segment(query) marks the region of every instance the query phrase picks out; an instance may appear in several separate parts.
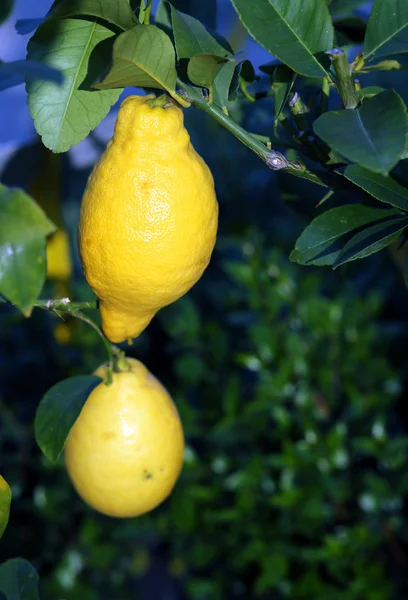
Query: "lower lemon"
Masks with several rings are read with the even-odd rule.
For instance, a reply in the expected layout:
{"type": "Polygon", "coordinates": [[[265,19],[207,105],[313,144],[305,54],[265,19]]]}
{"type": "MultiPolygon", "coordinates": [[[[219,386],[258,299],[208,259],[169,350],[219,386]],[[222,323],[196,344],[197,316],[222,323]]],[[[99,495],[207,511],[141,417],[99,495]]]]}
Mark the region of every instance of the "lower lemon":
{"type": "MultiPolygon", "coordinates": [[[[90,394],[77,420],[71,430],[66,443],[64,453],[66,468],[74,486],[83,500],[97,511],[113,517],[134,517],[154,509],[169,496],[181,472],[184,452],[184,439],[182,426],[176,407],[166,390],[141,362],[128,358],[127,363],[129,371],[114,372],[111,386],[101,382],[90,394]]],[[[107,366],[103,365],[94,373],[106,380],[108,372],[107,366]]]]}

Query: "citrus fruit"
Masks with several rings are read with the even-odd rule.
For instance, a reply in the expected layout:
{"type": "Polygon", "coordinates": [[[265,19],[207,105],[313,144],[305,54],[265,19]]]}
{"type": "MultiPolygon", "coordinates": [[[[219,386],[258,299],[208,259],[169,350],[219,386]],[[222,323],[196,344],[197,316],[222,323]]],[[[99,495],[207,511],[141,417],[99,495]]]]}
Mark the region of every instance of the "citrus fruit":
{"type": "Polygon", "coordinates": [[[100,300],[100,309],[104,333],[111,341],[117,343],[137,337],[149,323],[158,310],[180,298],[198,281],[209,262],[215,243],[218,219],[218,208],[211,171],[194,149],[183,123],[183,111],[167,97],[156,98],[151,96],[130,96],[124,100],[119,111],[113,137],[90,176],[82,201],[79,226],[79,248],[87,281],[100,300]]]}
{"type": "Polygon", "coordinates": [[[11,496],[11,491],[9,485],[5,480],[0,474],[0,538],[1,538],[6,528],[8,522],[10,510],[11,496]]]}
{"type": "MultiPolygon", "coordinates": [[[[141,362],[128,358],[127,363],[129,370],[113,373],[113,381],[109,386],[102,382],[92,391],[85,403],[77,420],[69,433],[64,452],[66,468],[74,486],[84,501],[99,512],[115,517],[135,517],[153,509],[166,499],[176,483],[182,467],[184,447],[183,429],[176,407],[166,390],[141,362]]],[[[108,371],[106,365],[102,366],[94,373],[106,380],[108,371]]]]}

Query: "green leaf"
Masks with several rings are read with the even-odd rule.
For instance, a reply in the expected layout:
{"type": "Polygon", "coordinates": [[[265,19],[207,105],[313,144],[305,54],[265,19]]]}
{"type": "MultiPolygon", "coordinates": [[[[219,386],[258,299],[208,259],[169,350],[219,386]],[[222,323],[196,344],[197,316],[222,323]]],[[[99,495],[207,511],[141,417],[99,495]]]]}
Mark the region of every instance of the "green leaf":
{"type": "Polygon", "coordinates": [[[327,5],[324,0],[290,0],[250,0],[231,0],[242,22],[253,38],[274,56],[297,72],[309,77],[323,77],[327,75],[326,69],[320,61],[320,54],[332,48],[334,43],[334,29],[327,5]]]}
{"type": "Polygon", "coordinates": [[[206,0],[197,2],[197,0],[172,0],[172,5],[179,11],[189,14],[194,14],[196,19],[207,27],[212,28],[216,28],[217,6],[217,0],[206,0]]]}
{"type": "Polygon", "coordinates": [[[374,65],[365,66],[355,72],[357,74],[374,72],[375,71],[403,70],[407,70],[407,68],[400,62],[396,60],[384,60],[374,65]]]}
{"type": "Polygon", "coordinates": [[[0,540],[7,526],[9,518],[10,510],[10,506],[12,497],[10,488],[8,484],[0,474],[0,540]]]}
{"type": "Polygon", "coordinates": [[[226,107],[230,89],[236,66],[236,61],[211,54],[198,54],[191,58],[188,65],[188,76],[191,81],[197,85],[209,89],[209,97],[210,103],[215,103],[222,107],[226,107]]]}
{"type": "Polygon", "coordinates": [[[25,80],[30,80],[51,81],[59,85],[63,82],[63,77],[59,70],[48,66],[36,61],[26,60],[20,60],[7,63],[0,63],[0,90],[2,90],[24,83],[25,80]]]}
{"type": "Polygon", "coordinates": [[[358,165],[351,165],[345,169],[344,176],[355,184],[362,188],[378,200],[391,205],[404,211],[408,211],[408,189],[402,186],[389,176],[385,176],[368,170],[358,165]]]}
{"type": "Polygon", "coordinates": [[[128,0],[63,0],[50,12],[51,16],[59,18],[64,18],[76,16],[89,16],[99,18],[124,30],[132,28],[135,24],[133,13],[128,0]]]}
{"type": "Polygon", "coordinates": [[[364,44],[364,50],[365,60],[372,61],[375,57],[395,54],[399,53],[408,52],[408,3],[404,0],[375,0],[368,23],[364,44]]]}
{"type": "Polygon", "coordinates": [[[80,414],[81,410],[90,394],[102,381],[98,376],[73,376],[58,383],[48,390],[41,400],[36,413],[34,426],[36,440],[38,445],[46,457],[54,463],[58,460],[64,448],[65,443],[71,429],[80,414]]]}
{"type": "Polygon", "coordinates": [[[400,235],[401,231],[407,227],[408,223],[408,216],[400,216],[399,218],[389,219],[374,224],[355,234],[345,245],[333,265],[334,269],[345,263],[354,260],[361,259],[381,250],[389,244],[400,235]]]}
{"type": "Polygon", "coordinates": [[[90,85],[106,65],[110,57],[113,32],[97,21],[74,19],[50,19],[41,25],[28,44],[28,58],[39,61],[46,65],[59,69],[64,74],[64,82],[61,88],[52,83],[36,82],[27,82],[28,102],[35,127],[45,146],[56,152],[64,152],[85,138],[100,122],[104,118],[118,98],[121,90],[106,90],[100,91],[92,90],[90,85]]]}
{"type": "Polygon", "coordinates": [[[346,245],[352,237],[370,225],[375,225],[388,220],[390,225],[404,218],[399,211],[393,209],[388,210],[373,208],[362,205],[345,205],[327,211],[315,218],[303,232],[296,242],[295,248],[290,255],[290,260],[305,265],[333,265],[346,245]]]}
{"type": "Polygon", "coordinates": [[[36,571],[30,562],[22,558],[13,558],[0,565],[0,592],[4,594],[7,600],[40,600],[39,589],[39,577],[36,571]]]}
{"type": "Polygon", "coordinates": [[[19,189],[9,189],[4,186],[0,185],[0,293],[16,306],[28,317],[31,312],[32,308],[43,286],[46,273],[46,236],[56,230],[55,226],[48,219],[43,211],[29,196],[19,189]]]}
{"type": "Polygon", "coordinates": [[[209,33],[203,24],[199,21],[191,16],[178,11],[172,6],[171,13],[172,24],[177,54],[179,60],[191,57],[198,54],[211,54],[223,57],[231,56],[232,52],[230,47],[223,45],[209,33]]]}
{"type": "Polygon", "coordinates": [[[287,102],[291,93],[296,77],[296,73],[284,65],[280,65],[275,68],[271,80],[271,84],[274,95],[274,114],[275,122],[277,122],[279,117],[287,102]]]}
{"type": "Polygon", "coordinates": [[[112,66],[104,78],[93,85],[98,89],[103,89],[127,86],[132,86],[165,89],[172,95],[175,91],[176,79],[177,75],[175,65],[175,53],[170,38],[158,27],[151,25],[137,25],[130,30],[119,35],[114,44],[112,66]]]}
{"type": "Polygon", "coordinates": [[[257,79],[254,68],[252,64],[249,60],[245,60],[237,64],[231,84],[230,88],[229,97],[230,100],[235,100],[238,96],[237,92],[240,85],[245,92],[249,85],[257,79]]]}
{"type": "Polygon", "coordinates": [[[375,172],[386,174],[391,170],[400,159],[404,151],[406,135],[408,126],[406,110],[403,102],[396,92],[391,89],[364,101],[360,109],[352,110],[343,110],[327,112],[320,116],[314,123],[314,130],[318,136],[336,151],[351,161],[359,164],[375,172]]]}

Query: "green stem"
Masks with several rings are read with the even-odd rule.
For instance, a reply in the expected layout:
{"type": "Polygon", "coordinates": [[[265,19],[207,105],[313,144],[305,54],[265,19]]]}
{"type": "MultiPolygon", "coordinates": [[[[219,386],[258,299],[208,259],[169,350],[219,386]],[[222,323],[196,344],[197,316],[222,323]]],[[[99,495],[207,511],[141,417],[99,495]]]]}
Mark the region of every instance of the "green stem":
{"type": "Polygon", "coordinates": [[[322,114],[328,111],[329,98],[330,94],[330,85],[329,80],[326,76],[323,80],[322,85],[320,99],[320,105],[319,110],[320,114],[322,114]]]}
{"type": "Polygon", "coordinates": [[[287,172],[304,179],[307,179],[321,185],[326,186],[317,175],[307,170],[306,166],[288,161],[281,153],[275,150],[267,148],[263,143],[258,140],[250,133],[236,123],[217,106],[208,102],[193,88],[178,78],[177,83],[180,88],[186,92],[189,100],[193,105],[207,113],[245,145],[254,152],[273,170],[279,170],[283,169],[287,172]]]}
{"type": "Polygon", "coordinates": [[[343,104],[346,109],[352,109],[356,108],[359,102],[359,96],[355,88],[350,66],[348,62],[346,53],[342,50],[338,49],[334,49],[325,53],[330,56],[336,76],[336,81],[338,90],[343,104]]]}
{"type": "Polygon", "coordinates": [[[309,111],[303,102],[301,98],[296,91],[292,96],[289,102],[289,107],[292,114],[295,122],[300,132],[304,132],[309,130],[309,124],[307,114],[309,111]]]}
{"type": "Polygon", "coordinates": [[[145,25],[149,25],[150,23],[150,19],[152,7],[152,0],[148,0],[146,8],[144,14],[143,24],[145,25]]]}
{"type": "MultiPolygon", "coordinates": [[[[85,322],[89,325],[97,332],[103,343],[107,352],[108,356],[109,367],[108,384],[112,383],[112,372],[114,361],[114,354],[116,347],[112,345],[95,322],[89,317],[81,311],[88,309],[98,309],[98,301],[72,302],[67,298],[59,298],[57,299],[44,300],[40,299],[33,304],[34,308],[38,308],[49,311],[59,316],[62,313],[68,314],[76,318],[85,322]]],[[[5,299],[0,297],[0,304],[11,304],[5,299]]]]}

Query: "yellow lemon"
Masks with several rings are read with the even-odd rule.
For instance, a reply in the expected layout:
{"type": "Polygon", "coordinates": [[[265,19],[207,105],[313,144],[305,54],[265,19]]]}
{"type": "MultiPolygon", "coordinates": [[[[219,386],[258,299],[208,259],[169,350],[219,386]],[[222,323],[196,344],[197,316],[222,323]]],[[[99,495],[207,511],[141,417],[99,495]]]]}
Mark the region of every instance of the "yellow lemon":
{"type": "MultiPolygon", "coordinates": [[[[64,451],[66,468],[75,488],[84,501],[99,512],[115,517],[135,517],[153,509],[166,499],[175,485],[182,468],[184,447],[183,429],[176,407],[165,389],[143,364],[134,359],[127,359],[129,370],[113,374],[113,382],[110,386],[102,382],[90,394],[69,434],[64,451]]],[[[94,374],[107,379],[107,367],[103,364],[94,374]]]]}
{"type": "Polygon", "coordinates": [[[198,281],[209,262],[215,242],[218,218],[218,207],[211,172],[203,160],[195,151],[183,123],[183,111],[166,97],[132,96],[124,100],[119,111],[113,138],[91,174],[83,197],[79,227],[79,248],[87,281],[99,299],[104,334],[113,342],[117,343],[139,336],[158,310],[180,298],[198,281]]]}
{"type": "Polygon", "coordinates": [[[66,280],[70,278],[72,273],[72,265],[69,242],[68,235],[66,231],[62,229],[58,229],[55,233],[50,236],[47,241],[47,276],[49,279],[66,280]]]}
{"type": "Polygon", "coordinates": [[[5,479],[0,475],[0,538],[1,538],[6,528],[8,522],[10,510],[11,497],[11,491],[9,486],[5,479]]]}

